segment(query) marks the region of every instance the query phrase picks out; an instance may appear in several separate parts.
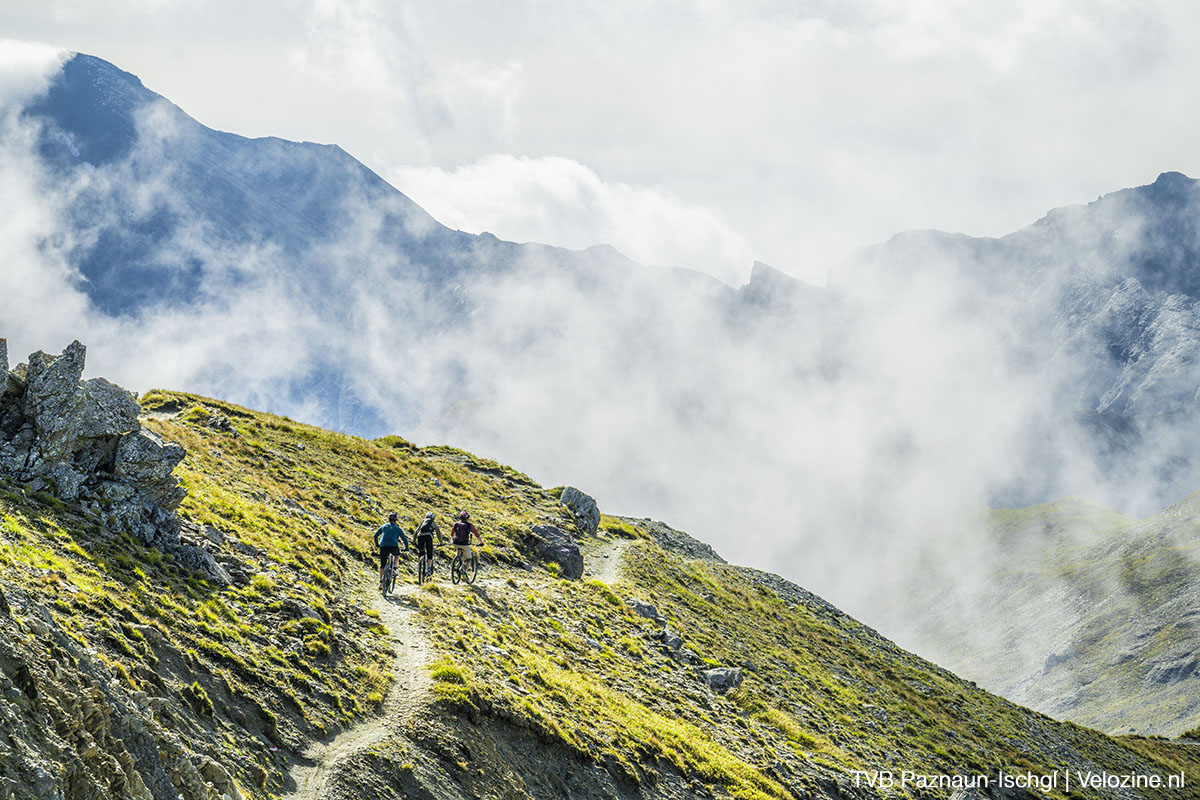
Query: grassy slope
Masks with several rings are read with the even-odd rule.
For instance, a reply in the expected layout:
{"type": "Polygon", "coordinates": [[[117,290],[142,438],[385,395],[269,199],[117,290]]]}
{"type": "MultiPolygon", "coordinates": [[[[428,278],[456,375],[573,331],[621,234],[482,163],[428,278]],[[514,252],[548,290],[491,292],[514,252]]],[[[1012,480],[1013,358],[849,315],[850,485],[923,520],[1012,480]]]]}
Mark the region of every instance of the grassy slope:
{"type": "Polygon", "coordinates": [[[990,511],[988,522],[994,548],[979,588],[978,606],[991,609],[986,633],[976,638],[954,635],[976,611],[941,603],[931,604],[925,640],[939,645],[930,651],[941,662],[997,691],[1059,716],[1107,730],[1128,730],[1175,735],[1200,723],[1200,703],[1189,679],[1155,678],[1156,664],[1186,664],[1200,646],[1200,628],[1193,613],[1200,603],[1200,497],[1194,496],[1144,522],[1070,498],[1029,508],[990,511]]]}
{"type": "Polygon", "coordinates": [[[395,509],[411,523],[428,509],[442,517],[469,507],[486,533],[487,582],[468,588],[436,583],[416,596],[437,654],[432,670],[438,701],[466,725],[485,723],[518,737],[532,737],[606,769],[626,786],[652,786],[666,772],[691,780],[697,791],[748,797],[786,797],[837,784],[847,787],[850,769],[905,769],[955,773],[1101,767],[1165,773],[1181,767],[1200,782],[1191,750],[1153,740],[1115,740],[1017,708],[903,651],[809,595],[761,573],[663,552],[636,525],[606,517],[602,542],[629,539],[625,571],[615,584],[563,581],[547,568],[522,569],[521,537],[536,522],[572,523],[552,495],[509,468],[448,448],[418,449],[397,438],[368,442],[200,398],[158,391],[143,398],[153,428],[189,451],[179,473],[190,494],[180,512],[186,519],[215,526],[254,551],[240,550],[250,585],[217,591],[132,541],[113,541],[56,503],[11,490],[0,499],[0,568],[5,579],[40,597],[60,623],[96,649],[132,687],[163,699],[159,719],[229,766],[247,794],[263,797],[286,788],[285,754],[373,709],[387,687],[385,644],[363,601],[370,584],[368,537],[387,509],[395,509]],[[653,602],[700,663],[684,664],[661,641],[660,625],[629,610],[629,597],[653,602]],[[726,695],[713,694],[699,679],[699,668],[743,665],[746,683],[726,695]],[[208,427],[211,413],[230,417],[238,435],[208,427]],[[168,641],[150,651],[144,632],[150,626],[168,641]],[[298,603],[315,610],[321,620],[296,618],[298,603]]]}

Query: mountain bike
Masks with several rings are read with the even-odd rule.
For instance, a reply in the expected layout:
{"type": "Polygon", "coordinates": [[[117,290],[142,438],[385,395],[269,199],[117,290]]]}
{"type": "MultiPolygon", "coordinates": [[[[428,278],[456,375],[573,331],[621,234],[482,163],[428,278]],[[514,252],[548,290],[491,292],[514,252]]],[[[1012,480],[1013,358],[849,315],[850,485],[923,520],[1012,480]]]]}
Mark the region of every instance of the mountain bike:
{"type": "Polygon", "coordinates": [[[473,551],[469,563],[464,563],[461,550],[456,555],[451,564],[451,580],[455,585],[463,581],[469,584],[474,582],[478,574],[479,562],[478,554],[473,551]]]}
{"type": "Polygon", "coordinates": [[[394,591],[398,570],[398,555],[394,553],[389,556],[384,568],[383,575],[380,585],[381,592],[385,597],[390,595],[394,591]]]}
{"type": "Polygon", "coordinates": [[[432,577],[434,565],[432,559],[423,553],[419,559],[416,566],[418,585],[422,584],[431,579],[432,577]]]}

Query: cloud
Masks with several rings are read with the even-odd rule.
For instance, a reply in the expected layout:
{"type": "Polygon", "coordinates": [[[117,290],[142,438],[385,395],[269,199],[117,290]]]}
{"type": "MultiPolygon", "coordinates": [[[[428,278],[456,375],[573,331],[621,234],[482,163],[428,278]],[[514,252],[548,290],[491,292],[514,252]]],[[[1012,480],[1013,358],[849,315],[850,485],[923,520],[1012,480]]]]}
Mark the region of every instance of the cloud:
{"type": "Polygon", "coordinates": [[[62,49],[41,43],[0,38],[0,109],[6,113],[18,111],[28,99],[45,90],[50,81],[60,68],[69,54],[62,49]]]}
{"type": "Polygon", "coordinates": [[[740,285],[748,275],[753,256],[752,246],[710,209],[690,204],[662,188],[607,182],[585,165],[565,158],[520,158],[504,155],[491,155],[452,171],[429,167],[397,168],[392,180],[444,224],[473,233],[491,232],[506,240],[541,242],[579,250],[601,242],[608,243],[640,263],[687,267],[704,271],[732,285],[740,285]]]}

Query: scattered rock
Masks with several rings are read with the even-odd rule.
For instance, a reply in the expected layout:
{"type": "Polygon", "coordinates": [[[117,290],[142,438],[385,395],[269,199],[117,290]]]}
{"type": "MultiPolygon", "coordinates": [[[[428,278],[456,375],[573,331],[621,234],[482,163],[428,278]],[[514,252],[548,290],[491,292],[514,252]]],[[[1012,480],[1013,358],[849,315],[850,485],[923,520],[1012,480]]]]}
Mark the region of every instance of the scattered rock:
{"type": "Polygon", "coordinates": [[[631,599],[627,601],[629,606],[638,614],[643,617],[660,623],[662,620],[655,606],[635,599],[631,599]]]}
{"type": "Polygon", "coordinates": [[[209,582],[224,587],[230,586],[234,582],[229,574],[214,558],[207,550],[201,547],[189,545],[177,545],[168,549],[180,565],[189,570],[196,573],[209,582]]]}
{"type": "Polygon", "coordinates": [[[663,523],[646,518],[637,520],[622,518],[627,522],[635,525],[648,533],[656,544],[664,549],[676,552],[691,558],[721,563],[726,563],[711,546],[694,538],[687,534],[674,529],[663,523]]]}
{"type": "Polygon", "coordinates": [[[682,647],[683,641],[682,637],[669,627],[664,627],[662,630],[655,634],[654,638],[660,642],[672,653],[678,653],[682,647]]]}
{"type": "Polygon", "coordinates": [[[198,754],[193,756],[193,762],[202,779],[213,786],[222,797],[228,796],[231,800],[243,800],[243,796],[228,772],[218,763],[208,756],[198,754]]]}
{"type": "Polygon", "coordinates": [[[724,667],[704,670],[700,673],[708,686],[714,691],[723,693],[739,686],[743,681],[742,669],[737,667],[724,667]]]}
{"type": "Polygon", "coordinates": [[[562,577],[573,580],[579,579],[583,575],[584,561],[578,545],[570,534],[552,525],[534,525],[530,535],[525,536],[525,546],[543,560],[559,564],[562,577]]]}
{"type": "Polygon", "coordinates": [[[304,603],[289,597],[282,600],[282,609],[294,618],[299,619],[311,619],[322,621],[323,619],[319,613],[304,603]]]}
{"type": "Polygon", "coordinates": [[[238,541],[232,543],[232,548],[239,553],[255,558],[262,558],[266,556],[265,551],[251,545],[238,541]]]}
{"type": "Polygon", "coordinates": [[[575,518],[577,531],[583,535],[594,536],[598,530],[601,514],[596,501],[590,496],[575,487],[567,487],[561,494],[559,502],[570,509],[575,518]]]}
{"type": "Polygon", "coordinates": [[[1192,676],[1196,672],[1197,664],[1197,659],[1195,655],[1188,654],[1182,657],[1156,663],[1151,667],[1146,676],[1145,682],[1149,684],[1173,684],[1192,676]]]}

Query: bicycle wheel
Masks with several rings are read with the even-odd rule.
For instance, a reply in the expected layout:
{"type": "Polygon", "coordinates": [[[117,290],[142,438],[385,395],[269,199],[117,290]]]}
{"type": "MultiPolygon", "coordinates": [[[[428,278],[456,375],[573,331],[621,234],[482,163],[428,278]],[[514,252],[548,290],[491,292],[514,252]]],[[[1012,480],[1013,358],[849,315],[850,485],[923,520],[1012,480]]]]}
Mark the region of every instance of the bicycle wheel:
{"type": "Polygon", "coordinates": [[[456,555],[451,565],[451,577],[452,583],[457,584],[463,579],[462,562],[462,558],[460,554],[456,555]]]}
{"type": "Polygon", "coordinates": [[[474,582],[478,574],[479,562],[478,556],[473,556],[469,564],[462,567],[463,576],[467,583],[469,584],[474,582]]]}
{"type": "Polygon", "coordinates": [[[391,582],[391,566],[389,562],[384,568],[382,578],[379,586],[382,595],[386,597],[389,591],[389,587],[391,582]]]}
{"type": "Polygon", "coordinates": [[[417,564],[417,570],[418,584],[421,585],[427,580],[427,556],[421,556],[417,564]]]}
{"type": "Polygon", "coordinates": [[[388,592],[390,594],[394,592],[395,585],[398,571],[399,571],[397,562],[394,560],[390,570],[388,592]]]}

